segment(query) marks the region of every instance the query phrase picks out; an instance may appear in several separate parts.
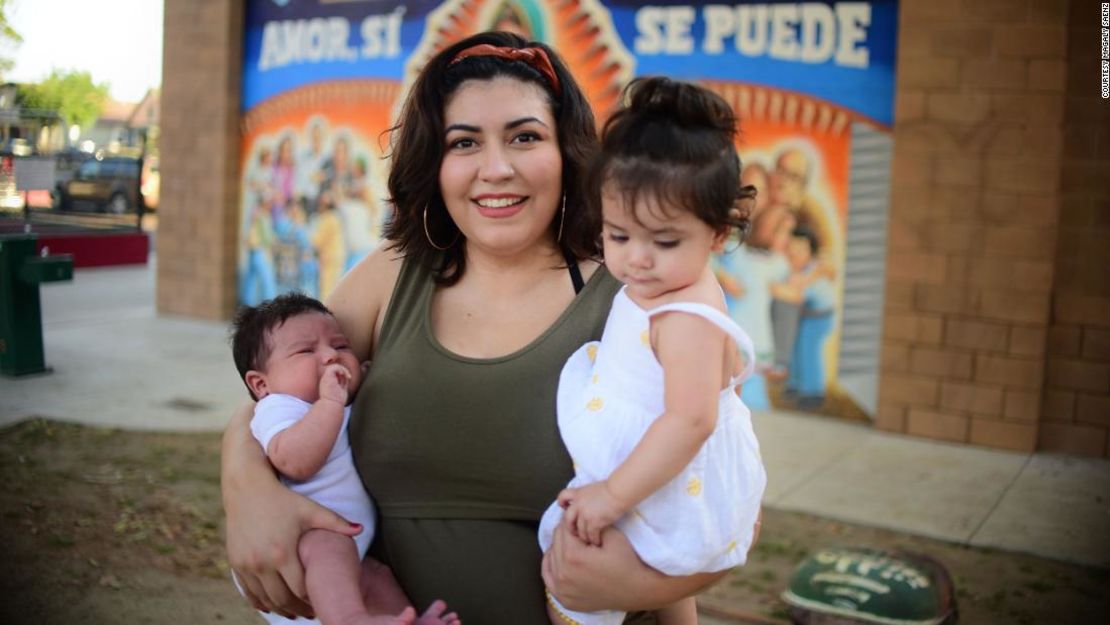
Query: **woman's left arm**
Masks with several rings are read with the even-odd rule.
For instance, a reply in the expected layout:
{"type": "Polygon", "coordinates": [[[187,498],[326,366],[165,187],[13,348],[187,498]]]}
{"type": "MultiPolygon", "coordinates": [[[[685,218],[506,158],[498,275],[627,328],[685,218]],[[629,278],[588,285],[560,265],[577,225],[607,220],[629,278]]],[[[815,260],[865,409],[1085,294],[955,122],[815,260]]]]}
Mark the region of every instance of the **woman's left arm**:
{"type": "Polygon", "coordinates": [[[590,546],[573,536],[565,524],[560,524],[555,532],[552,545],[543,558],[542,574],[546,587],[568,608],[579,611],[593,611],[609,609],[630,611],[658,609],[683,598],[697,594],[723,578],[728,572],[701,573],[680,577],[668,576],[644,564],[635,553],[627,539],[619,530],[609,527],[603,533],[601,547],[590,546]]]}
{"type": "MultiPolygon", "coordinates": [[[[638,557],[623,533],[612,527],[604,529],[602,547],[591,546],[575,537],[564,523],[560,523],[554,534],[552,546],[544,556],[542,564],[542,574],[546,587],[565,607],[579,611],[615,610],[634,611],[659,609],[680,599],[698,594],[715,584],[728,574],[729,570],[678,577],[668,576],[644,564],[638,557]]],[[[752,547],[759,541],[762,515],[761,509],[755,523],[752,547]]]]}

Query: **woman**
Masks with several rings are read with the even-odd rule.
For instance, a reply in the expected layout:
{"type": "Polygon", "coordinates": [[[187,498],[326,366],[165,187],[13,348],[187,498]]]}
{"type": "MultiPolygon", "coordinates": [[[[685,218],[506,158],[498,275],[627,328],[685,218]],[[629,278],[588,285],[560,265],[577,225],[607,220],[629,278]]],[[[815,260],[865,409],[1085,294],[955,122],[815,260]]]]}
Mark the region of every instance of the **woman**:
{"type": "MultiPolygon", "coordinates": [[[[421,606],[428,597],[444,598],[466,623],[545,623],[544,586],[570,608],[650,610],[696,592],[724,574],[669,578],[643,565],[620,534],[610,529],[602,548],[586,547],[561,528],[543,564],[535,533],[540,515],[573,474],[555,425],[554,398],[559,372],[566,358],[585,341],[598,338],[618,283],[598,263],[598,227],[583,218],[582,173],[597,141],[589,105],[565,67],[548,47],[505,33],[483,33],[449,46],[430,60],[412,88],[395,131],[389,189],[397,211],[386,232],[390,245],[371,254],[346,276],[328,301],[359,356],[374,363],[354,403],[350,436],[360,475],[379,506],[381,521],[373,552],[391,567],[411,599],[421,606]]],[[[295,545],[301,531],[315,526],[344,532],[343,520],[280,487],[248,432],[250,409],[238,410],[225,435],[223,468],[229,559],[255,608],[308,615],[295,545]]]]}

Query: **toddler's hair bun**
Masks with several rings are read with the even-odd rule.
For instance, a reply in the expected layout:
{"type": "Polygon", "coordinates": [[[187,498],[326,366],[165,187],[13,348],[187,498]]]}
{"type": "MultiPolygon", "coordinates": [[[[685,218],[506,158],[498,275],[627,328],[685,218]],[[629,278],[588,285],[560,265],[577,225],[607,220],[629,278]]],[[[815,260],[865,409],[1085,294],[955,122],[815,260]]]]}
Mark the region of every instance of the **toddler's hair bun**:
{"type": "Polygon", "coordinates": [[[737,122],[733,111],[723,99],[709,91],[695,85],[660,76],[637,78],[627,86],[628,108],[631,114],[663,118],[682,127],[712,129],[731,135],[735,134],[737,122]]]}

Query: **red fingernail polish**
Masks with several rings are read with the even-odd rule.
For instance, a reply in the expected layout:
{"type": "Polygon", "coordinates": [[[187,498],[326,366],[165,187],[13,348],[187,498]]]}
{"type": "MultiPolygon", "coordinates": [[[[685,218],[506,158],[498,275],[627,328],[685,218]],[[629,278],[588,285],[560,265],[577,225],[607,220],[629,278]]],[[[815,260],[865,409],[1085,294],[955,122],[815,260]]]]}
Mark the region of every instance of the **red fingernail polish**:
{"type": "Polygon", "coordinates": [[[357,523],[349,523],[349,525],[353,528],[360,528],[362,527],[361,524],[357,523]]]}

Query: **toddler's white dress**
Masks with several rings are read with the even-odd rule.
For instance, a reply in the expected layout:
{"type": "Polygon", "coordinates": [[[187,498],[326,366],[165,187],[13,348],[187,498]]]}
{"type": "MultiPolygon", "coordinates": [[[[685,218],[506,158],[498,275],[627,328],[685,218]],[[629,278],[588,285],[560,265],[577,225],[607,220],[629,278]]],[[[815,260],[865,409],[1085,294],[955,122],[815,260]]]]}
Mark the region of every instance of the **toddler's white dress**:
{"type": "MultiPolygon", "coordinates": [[[[645,312],[622,289],[616,294],[601,340],[584,345],[569,358],[562,371],[557,396],[558,426],[577,473],[568,486],[577,487],[607,478],[628,456],[656,418],[664,412],[664,373],[649,343],[650,318],[665,312],[697,315],[722,328],[735,342],[745,362],[744,371],[719,393],[717,426],[690,464],[677,476],[614,524],[626,535],[640,558],[648,565],[668,575],[679,576],[722,570],[745,563],[767,479],[748,410],[734,391],[751,373],[755,358],[750,338],[726,314],[701,303],[672,303],[645,312]]],[[[588,613],[569,611],[548,595],[567,623],[621,624],[625,613],[613,611],[588,613]]],[[[564,511],[554,502],[542,517],[538,538],[545,553],[564,511]]]]}

